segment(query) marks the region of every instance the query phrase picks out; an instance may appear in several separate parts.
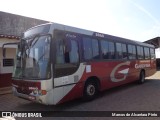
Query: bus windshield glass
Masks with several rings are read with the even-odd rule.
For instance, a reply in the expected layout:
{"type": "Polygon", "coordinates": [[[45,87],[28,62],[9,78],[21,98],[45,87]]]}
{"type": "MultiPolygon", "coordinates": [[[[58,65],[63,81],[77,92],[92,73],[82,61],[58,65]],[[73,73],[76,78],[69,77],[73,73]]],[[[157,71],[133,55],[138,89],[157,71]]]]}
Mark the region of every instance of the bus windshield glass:
{"type": "Polygon", "coordinates": [[[21,45],[19,45],[17,52],[16,61],[14,70],[13,74],[13,78],[17,78],[32,79],[49,79],[51,74],[50,67],[50,48],[51,36],[49,35],[39,35],[32,38],[24,39],[22,40],[21,45]]]}

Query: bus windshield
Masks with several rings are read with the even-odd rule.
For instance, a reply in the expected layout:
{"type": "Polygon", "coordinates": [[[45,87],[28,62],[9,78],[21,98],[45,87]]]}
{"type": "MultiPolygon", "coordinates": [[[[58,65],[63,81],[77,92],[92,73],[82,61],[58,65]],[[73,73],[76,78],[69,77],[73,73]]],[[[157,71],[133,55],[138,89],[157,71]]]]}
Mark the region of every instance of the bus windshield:
{"type": "Polygon", "coordinates": [[[50,47],[51,37],[48,35],[39,35],[33,38],[30,38],[22,40],[21,45],[19,45],[17,52],[16,61],[13,74],[13,78],[30,79],[49,79],[51,75],[50,66],[50,47]]]}

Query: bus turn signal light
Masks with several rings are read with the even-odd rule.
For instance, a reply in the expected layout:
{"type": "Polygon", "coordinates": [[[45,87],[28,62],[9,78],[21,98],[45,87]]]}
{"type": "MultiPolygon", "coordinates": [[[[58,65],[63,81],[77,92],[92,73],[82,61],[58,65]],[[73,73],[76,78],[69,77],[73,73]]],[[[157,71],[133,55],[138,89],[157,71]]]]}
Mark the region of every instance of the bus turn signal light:
{"type": "Polygon", "coordinates": [[[47,93],[47,91],[45,90],[41,90],[41,94],[44,95],[48,94],[47,93]]]}
{"type": "Polygon", "coordinates": [[[34,95],[46,95],[47,93],[47,91],[45,90],[40,90],[36,89],[33,91],[34,95]]]}

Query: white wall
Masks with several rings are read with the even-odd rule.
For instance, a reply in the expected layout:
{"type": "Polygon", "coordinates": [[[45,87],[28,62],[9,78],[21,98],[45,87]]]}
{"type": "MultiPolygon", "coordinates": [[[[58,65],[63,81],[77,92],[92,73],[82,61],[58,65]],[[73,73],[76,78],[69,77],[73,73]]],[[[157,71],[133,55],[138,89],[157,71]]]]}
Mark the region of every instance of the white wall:
{"type": "MultiPolygon", "coordinates": [[[[13,39],[0,38],[0,74],[8,73],[12,73],[13,71],[13,67],[3,67],[3,60],[2,49],[2,45],[5,43],[13,42],[17,42],[17,40],[13,39]]],[[[6,49],[6,58],[10,58],[14,59],[16,55],[16,46],[9,46],[5,47],[6,49]],[[12,47],[14,48],[11,48],[12,47]]]]}
{"type": "MultiPolygon", "coordinates": [[[[0,59],[1,57],[0,62],[0,74],[8,73],[12,73],[13,69],[13,67],[3,67],[3,63],[2,54],[2,50],[0,50],[0,55],[1,53],[0,59]]],[[[14,59],[16,54],[16,48],[6,48],[6,58],[9,58],[14,59]]],[[[1,49],[1,48],[0,47],[0,49],[1,49]]]]}

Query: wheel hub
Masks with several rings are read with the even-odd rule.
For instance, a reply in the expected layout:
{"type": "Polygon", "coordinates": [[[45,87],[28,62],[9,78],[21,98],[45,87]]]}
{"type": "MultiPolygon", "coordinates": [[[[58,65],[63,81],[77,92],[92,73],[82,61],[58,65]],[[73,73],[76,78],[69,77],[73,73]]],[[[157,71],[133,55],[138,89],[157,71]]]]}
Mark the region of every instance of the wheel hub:
{"type": "Polygon", "coordinates": [[[93,95],[95,94],[95,89],[94,85],[90,85],[87,87],[87,91],[88,95],[92,96],[93,95]]]}

